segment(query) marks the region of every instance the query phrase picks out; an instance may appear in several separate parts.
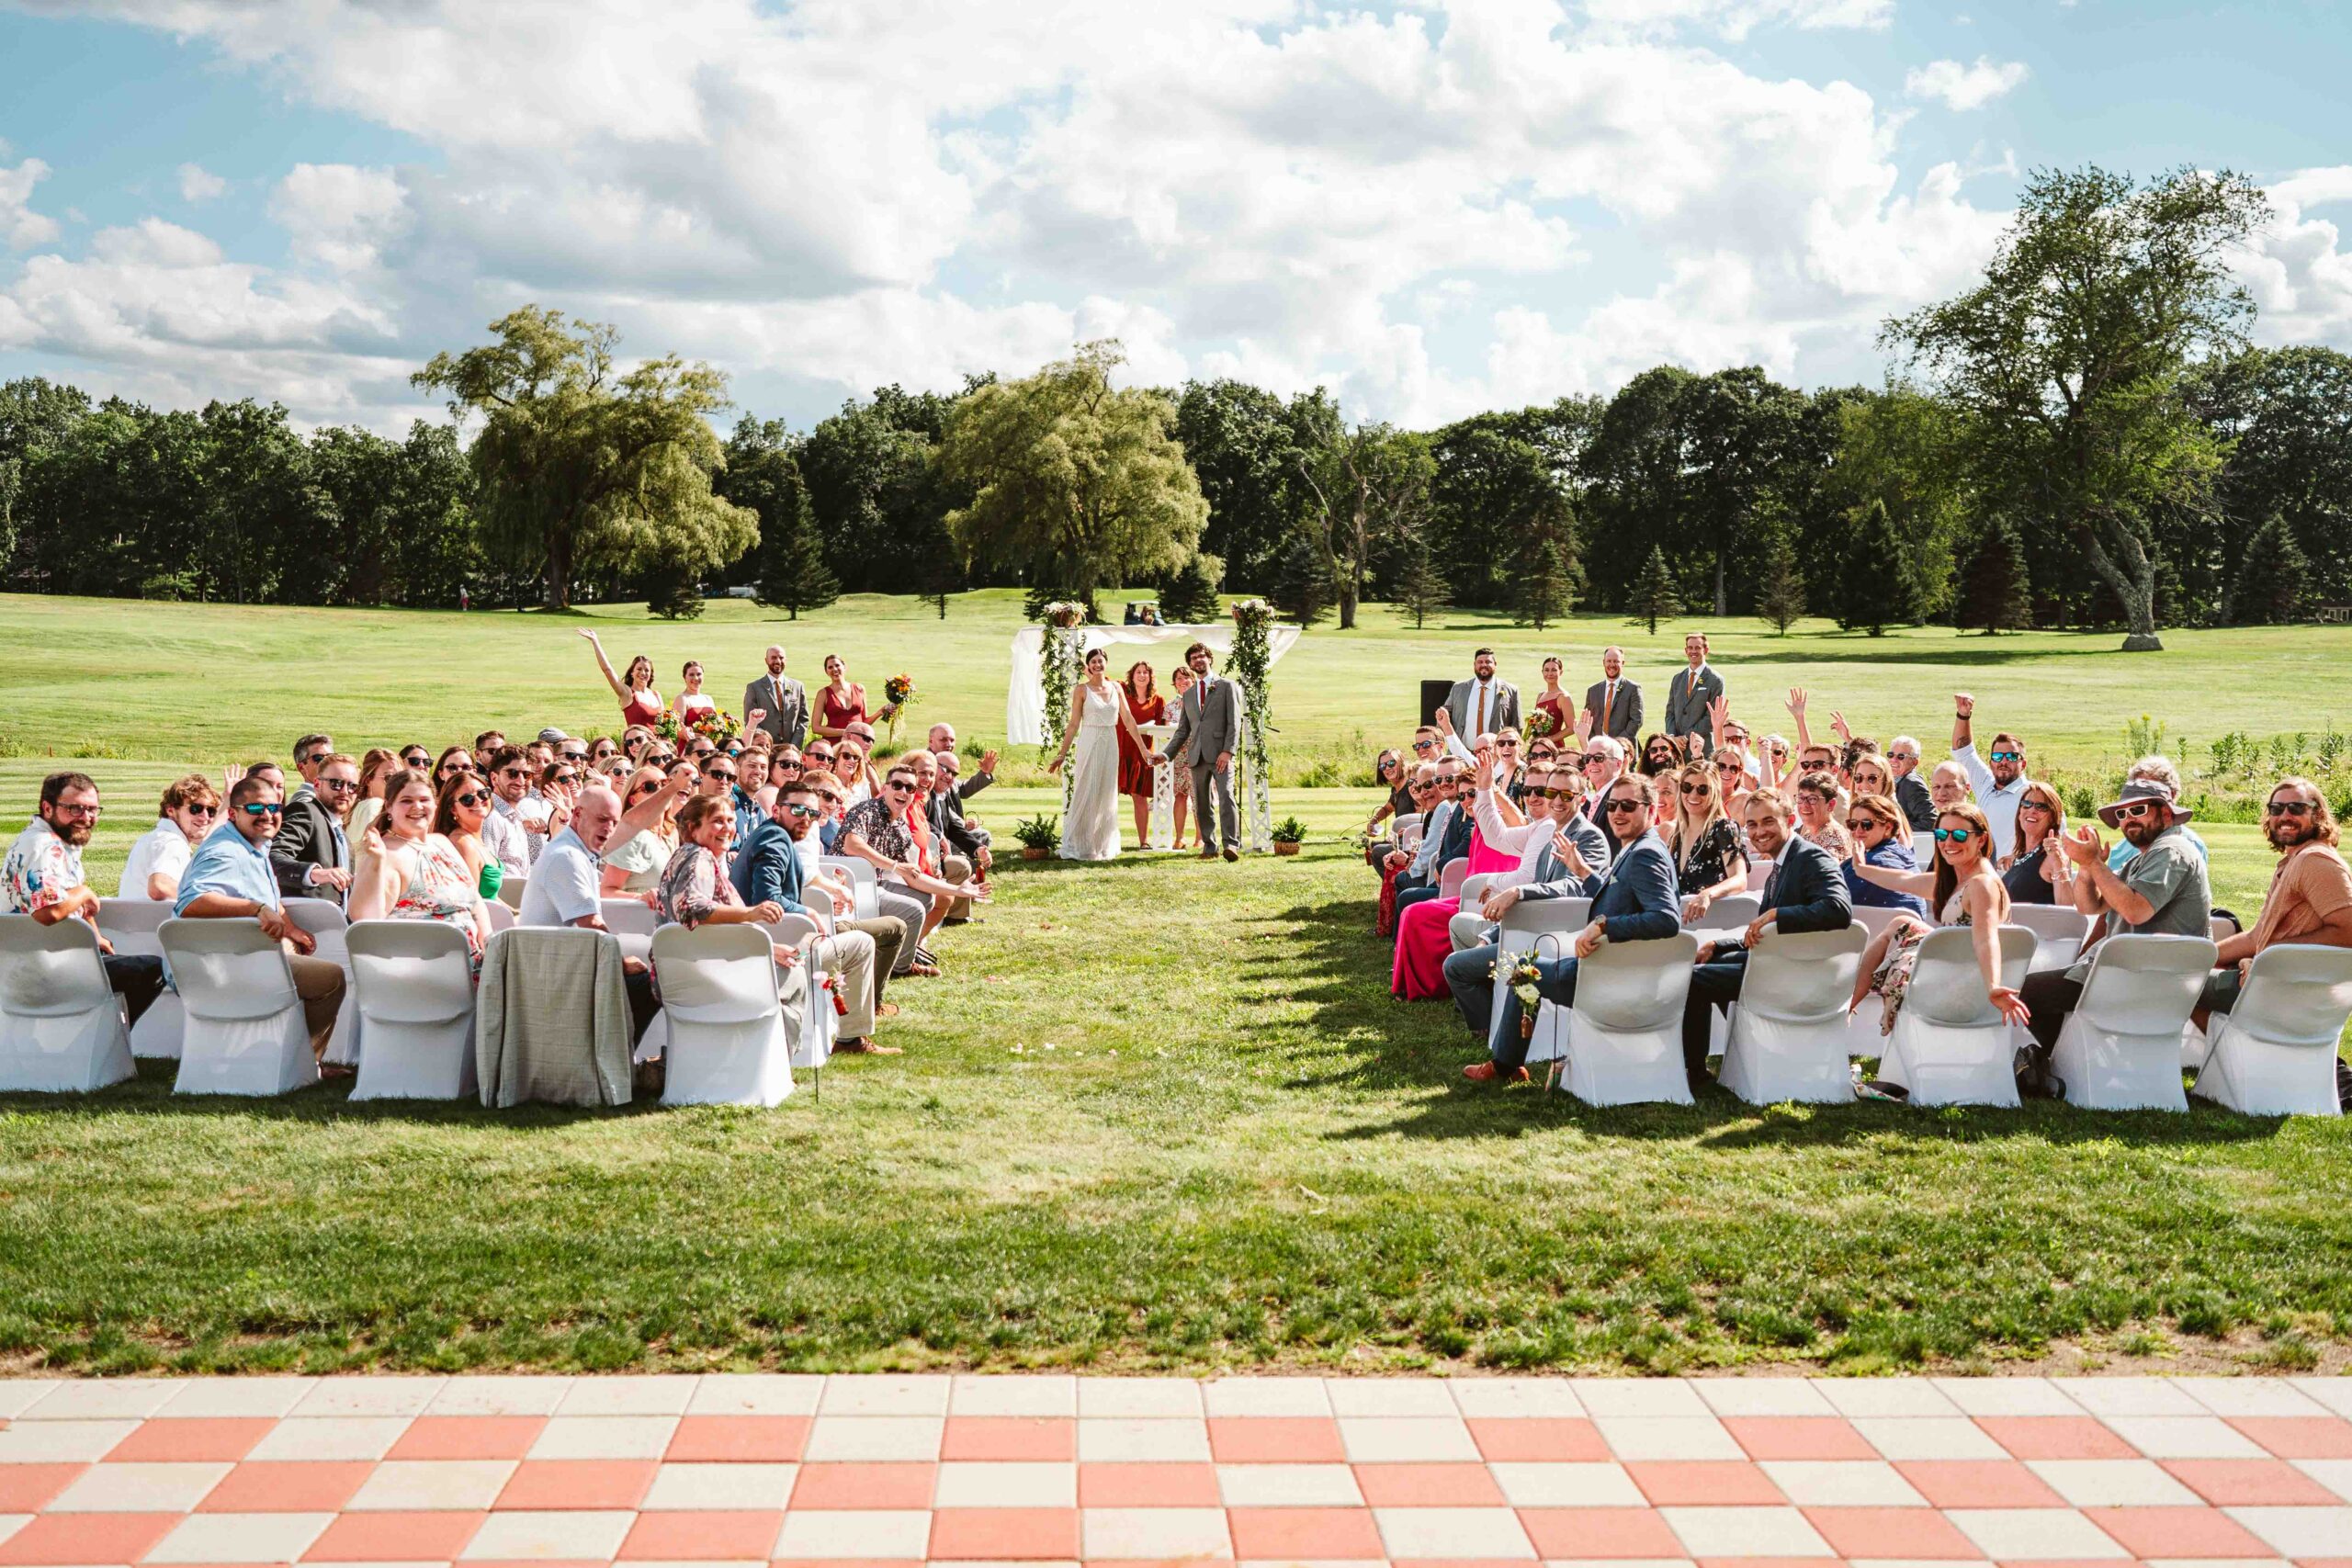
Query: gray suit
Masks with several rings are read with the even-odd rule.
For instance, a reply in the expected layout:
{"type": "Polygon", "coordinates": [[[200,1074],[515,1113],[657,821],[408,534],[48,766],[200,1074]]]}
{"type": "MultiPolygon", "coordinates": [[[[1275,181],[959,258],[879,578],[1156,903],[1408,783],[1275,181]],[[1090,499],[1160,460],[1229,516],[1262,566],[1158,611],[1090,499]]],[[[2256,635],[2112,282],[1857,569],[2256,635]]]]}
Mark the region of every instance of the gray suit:
{"type": "MultiPolygon", "coordinates": [[[[1671,678],[1665,732],[1673,737],[1694,737],[1702,749],[1713,746],[1712,720],[1709,710],[1712,702],[1721,698],[1724,689],[1723,681],[1709,663],[1694,683],[1691,670],[1687,665],[1671,678]]],[[[1703,750],[1693,750],[1692,756],[1704,755],[1703,750]]]]}
{"type": "Polygon", "coordinates": [[[1215,790],[1216,813],[1225,848],[1238,849],[1238,812],[1232,791],[1230,766],[1220,772],[1214,767],[1218,754],[1239,751],[1242,725],[1241,688],[1229,678],[1215,677],[1206,708],[1202,702],[1204,682],[1196,682],[1182,697],[1175,728],[1170,736],[1169,754],[1173,764],[1188,767],[1199,835],[1204,852],[1216,846],[1216,838],[1211,829],[1211,788],[1215,790]]]}
{"type": "Polygon", "coordinates": [[[808,705],[803,684],[788,676],[773,678],[764,674],[746,685],[741,712],[746,720],[753,709],[764,709],[764,716],[757,727],[768,733],[775,742],[797,746],[803,743],[808,727],[808,705]],[[777,695],[776,687],[781,686],[781,698],[777,695]]]}
{"type": "Polygon", "coordinates": [[[1610,702],[1609,684],[1605,680],[1590,685],[1586,695],[1585,707],[1594,716],[1595,734],[1605,734],[1631,745],[1636,744],[1644,715],[1643,694],[1638,682],[1621,677],[1617,682],[1613,704],[1610,702]]]}
{"type": "Polygon", "coordinates": [[[1478,733],[1519,727],[1521,716],[1520,695],[1515,686],[1498,677],[1492,680],[1486,724],[1482,732],[1476,726],[1476,714],[1473,711],[1476,683],[1476,678],[1456,682],[1444,704],[1453,721],[1454,729],[1466,745],[1474,741],[1478,733]]]}

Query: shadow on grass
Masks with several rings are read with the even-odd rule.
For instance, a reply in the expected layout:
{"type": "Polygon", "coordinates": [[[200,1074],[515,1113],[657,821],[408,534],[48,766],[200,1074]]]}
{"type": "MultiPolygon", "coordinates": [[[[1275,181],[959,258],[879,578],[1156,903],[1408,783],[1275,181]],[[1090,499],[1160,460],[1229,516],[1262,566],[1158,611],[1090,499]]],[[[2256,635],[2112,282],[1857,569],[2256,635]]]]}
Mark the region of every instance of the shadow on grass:
{"type": "MultiPolygon", "coordinates": [[[[1279,957],[1250,957],[1244,964],[1283,982],[1286,996],[1314,1007],[1311,1028],[1336,1047],[1326,1070],[1295,1073],[1284,1086],[1296,1090],[1353,1087],[1367,1091],[1424,1090],[1409,1109],[1384,1122],[1367,1122],[1328,1134],[1341,1142],[1400,1135],[1422,1138],[1511,1138],[1570,1128],[1597,1136],[1688,1142],[1702,1149],[1818,1148],[1898,1136],[1942,1144],[2024,1138],[2067,1145],[2109,1141],[2134,1147],[2229,1145],[2267,1141],[2279,1135],[2287,1119],[2247,1116],[2193,1100],[2189,1113],[2086,1111],[2051,1101],[2032,1101],[2016,1110],[1988,1107],[1910,1108],[1864,1100],[1847,1106],[1750,1106],[1715,1085],[1703,1089],[1695,1107],[1659,1104],[1600,1108],[1537,1086],[1506,1089],[1469,1084],[1460,1068],[1485,1056],[1483,1041],[1470,1032],[1453,1001],[1399,1001],[1387,989],[1392,945],[1372,933],[1370,899],[1291,908],[1272,918],[1289,931],[1293,952],[1279,957]]],[[[1265,1021],[1244,1026],[1267,1034],[1295,1023],[1265,1021]]]]}
{"type": "Polygon", "coordinates": [[[484,1107],[472,1097],[455,1100],[349,1100],[353,1079],[334,1078],[280,1096],[183,1095],[173,1092],[178,1064],[166,1059],[141,1059],[134,1078],[88,1095],[0,1093],[0,1112],[40,1113],[49,1122],[63,1117],[231,1117],[312,1123],[368,1122],[408,1123],[422,1126],[492,1126],[520,1131],[558,1130],[586,1122],[648,1115],[666,1109],[650,1097],[615,1107],[577,1107],[536,1103],[503,1109],[484,1107]]]}

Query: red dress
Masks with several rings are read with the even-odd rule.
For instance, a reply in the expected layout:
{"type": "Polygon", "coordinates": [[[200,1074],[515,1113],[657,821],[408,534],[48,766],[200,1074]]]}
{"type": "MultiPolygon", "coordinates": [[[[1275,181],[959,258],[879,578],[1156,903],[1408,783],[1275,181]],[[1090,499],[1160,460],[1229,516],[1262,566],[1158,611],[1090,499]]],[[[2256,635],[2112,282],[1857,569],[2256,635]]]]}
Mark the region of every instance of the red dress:
{"type": "Polygon", "coordinates": [[[854,685],[850,688],[852,695],[849,704],[838,704],[831,685],[826,685],[820,692],[820,727],[831,729],[842,729],[854,722],[872,723],[865,707],[863,689],[854,685]]]}
{"type": "Polygon", "coordinates": [[[621,713],[623,728],[634,725],[653,728],[663,710],[663,705],[657,692],[650,688],[632,690],[622,705],[621,713]]]}
{"type": "MultiPolygon", "coordinates": [[[[1405,1000],[1442,999],[1452,994],[1442,974],[1443,964],[1452,952],[1451,919],[1461,909],[1459,897],[1426,900],[1405,908],[1397,919],[1391,992],[1405,1000]]],[[[1517,854],[1489,848],[1481,831],[1474,830],[1467,858],[1466,876],[1514,870],[1521,861],[1517,854]]]]}
{"type": "MultiPolygon", "coordinates": [[[[1118,728],[1120,793],[1127,795],[1148,798],[1154,795],[1154,770],[1149,764],[1148,756],[1127,732],[1125,725],[1118,728]]],[[[1128,711],[1137,727],[1163,722],[1167,701],[1156,694],[1147,702],[1138,704],[1130,688],[1123,682],[1120,688],[1128,711]]]]}
{"type": "Polygon", "coordinates": [[[1563,736],[1574,736],[1576,712],[1565,698],[1545,697],[1538,699],[1535,707],[1550,715],[1554,721],[1554,728],[1546,735],[1556,746],[1563,736]]]}

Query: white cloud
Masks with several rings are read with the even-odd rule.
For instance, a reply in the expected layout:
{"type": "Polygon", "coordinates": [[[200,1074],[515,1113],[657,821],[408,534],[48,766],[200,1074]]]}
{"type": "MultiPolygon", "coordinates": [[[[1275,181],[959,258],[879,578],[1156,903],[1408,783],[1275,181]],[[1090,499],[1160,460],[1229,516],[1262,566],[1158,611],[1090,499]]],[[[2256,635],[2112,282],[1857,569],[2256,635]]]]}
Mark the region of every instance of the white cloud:
{"type": "Polygon", "coordinates": [[[2025,82],[2030,73],[2022,62],[1997,62],[1983,55],[1971,66],[1953,60],[1939,60],[1907,72],[1904,90],[1912,97],[1937,100],[1954,112],[1971,111],[2009,93],[2025,82]]]}
{"type": "Polygon", "coordinates": [[[2238,268],[2257,305],[2256,335],[2269,344],[2352,340],[2352,254],[2343,250],[2337,223],[2311,214],[2312,209],[2352,202],[2352,164],[2302,170],[2268,186],[2274,217],[2239,260],[2238,268]]]}
{"type": "Polygon", "coordinates": [[[225,193],[228,185],[225,179],[206,170],[198,164],[191,162],[180,164],[176,172],[178,188],[183,200],[197,203],[214,199],[225,193]]]}
{"type": "Polygon", "coordinates": [[[28,203],[33,187],[50,173],[49,166],[39,158],[28,158],[13,168],[0,167],[0,238],[10,249],[25,249],[57,237],[61,230],[54,220],[31,210],[28,203]]]}
{"type": "Polygon", "coordinates": [[[1842,28],[1885,29],[1893,21],[1894,0],[1588,0],[1583,8],[1592,20],[1603,26],[1656,30],[1697,24],[1736,42],[1759,26],[1781,25],[1804,29],[1842,28]]]}
{"type": "Polygon", "coordinates": [[[402,232],[408,221],[406,194],[392,171],[347,165],[299,164],[276,187],[270,204],[270,214],[287,231],[297,261],[316,263],[337,274],[356,271],[374,265],[383,245],[402,232]]]}

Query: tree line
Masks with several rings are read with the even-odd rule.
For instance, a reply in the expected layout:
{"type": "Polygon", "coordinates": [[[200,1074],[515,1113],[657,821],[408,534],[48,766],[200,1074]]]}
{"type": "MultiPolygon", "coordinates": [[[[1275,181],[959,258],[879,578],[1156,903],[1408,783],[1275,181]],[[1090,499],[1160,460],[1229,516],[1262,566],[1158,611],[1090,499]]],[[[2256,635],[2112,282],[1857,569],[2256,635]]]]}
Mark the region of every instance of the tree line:
{"type": "Polygon", "coordinates": [[[1119,389],[1117,344],[1093,344],[1020,381],[976,376],[952,393],[879,388],[803,432],[743,412],[722,436],[725,377],[672,355],[622,368],[613,329],[529,306],[492,324],[490,343],[435,357],[413,380],[447,399],[451,423],[417,422],[403,441],[349,427],[297,432],[283,408],[247,401],[161,411],[31,378],[0,385],[0,560],[17,591],[322,604],[546,604],[643,595],[660,614],[695,614],[706,586],[744,584],[793,615],[854,592],[945,595],[968,586],[1022,584],[1036,602],[1148,583],[1172,619],[1214,615],[1217,592],[1264,593],[1293,617],[1352,624],[1363,599],[1397,603],[1418,620],[1446,604],[1509,612],[1539,626],[1578,607],[1659,615],[1756,613],[1783,626],[1806,614],[1870,632],[1938,618],[1981,629],[2118,625],[2148,647],[2161,625],[2286,621],[2352,598],[2352,358],[2323,346],[2251,347],[2252,303],[2227,264],[2267,211],[2261,191],[2235,175],[2182,170],[2144,182],[2094,169],[2038,173],[1979,284],[1884,326],[1884,383],[1801,391],[1754,367],[1645,370],[1610,395],[1476,414],[1430,432],[1352,418],[1324,388],[1286,397],[1234,378],[1119,389]]]}

